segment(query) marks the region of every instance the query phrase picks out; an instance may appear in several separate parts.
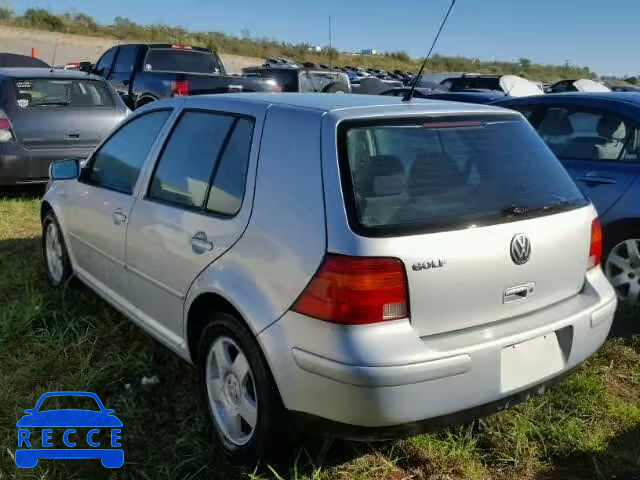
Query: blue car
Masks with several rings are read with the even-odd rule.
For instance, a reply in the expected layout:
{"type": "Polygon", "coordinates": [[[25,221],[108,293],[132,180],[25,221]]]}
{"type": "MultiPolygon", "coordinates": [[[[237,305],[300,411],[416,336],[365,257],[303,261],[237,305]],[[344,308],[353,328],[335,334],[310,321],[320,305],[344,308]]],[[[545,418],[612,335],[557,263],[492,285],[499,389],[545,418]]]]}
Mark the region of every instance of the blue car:
{"type": "Polygon", "coordinates": [[[15,453],[15,464],[22,468],[34,468],[40,458],[59,459],[100,459],[105,468],[120,468],[124,462],[124,453],[119,442],[122,423],[114,414],[114,410],[106,409],[96,394],[90,392],[62,391],[46,393],[42,395],[33,409],[25,409],[25,415],[15,424],[18,429],[18,448],[15,453]],[[43,402],[50,406],[54,397],[79,397],[91,404],[91,409],[52,408],[43,409],[43,402]],[[100,445],[106,441],[97,441],[102,430],[108,430],[110,441],[108,445],[100,445]],[[74,428],[88,428],[92,428],[84,435],[78,433],[74,428]],[[62,432],[55,439],[53,428],[62,432]]]}
{"type": "Polygon", "coordinates": [[[616,92],[597,93],[569,93],[505,99],[493,104],[517,110],[523,114],[563,164],[586,196],[590,198],[599,213],[604,232],[603,269],[616,290],[621,301],[636,304],[640,301],[640,93],[616,92]]]}

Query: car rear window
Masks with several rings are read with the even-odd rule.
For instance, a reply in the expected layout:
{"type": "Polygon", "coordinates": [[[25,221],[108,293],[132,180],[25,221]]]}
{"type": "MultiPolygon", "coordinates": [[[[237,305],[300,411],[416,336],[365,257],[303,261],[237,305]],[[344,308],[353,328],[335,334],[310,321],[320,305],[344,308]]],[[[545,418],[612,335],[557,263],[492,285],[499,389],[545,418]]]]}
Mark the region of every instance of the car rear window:
{"type": "Polygon", "coordinates": [[[526,122],[517,115],[492,115],[355,122],[344,122],[339,128],[341,175],[351,227],[357,233],[370,236],[464,228],[511,221],[522,217],[524,208],[529,216],[546,214],[582,206],[588,203],[554,155],[526,122]]]}
{"type": "Polygon", "coordinates": [[[104,83],[96,80],[74,79],[21,79],[14,80],[17,105],[21,108],[32,108],[48,106],[73,107],[114,107],[113,98],[104,83]]]}
{"type": "Polygon", "coordinates": [[[155,48],[149,50],[144,62],[144,71],[155,71],[206,74],[215,74],[221,72],[221,68],[216,56],[208,52],[204,52],[196,50],[165,48],[155,48]]]}

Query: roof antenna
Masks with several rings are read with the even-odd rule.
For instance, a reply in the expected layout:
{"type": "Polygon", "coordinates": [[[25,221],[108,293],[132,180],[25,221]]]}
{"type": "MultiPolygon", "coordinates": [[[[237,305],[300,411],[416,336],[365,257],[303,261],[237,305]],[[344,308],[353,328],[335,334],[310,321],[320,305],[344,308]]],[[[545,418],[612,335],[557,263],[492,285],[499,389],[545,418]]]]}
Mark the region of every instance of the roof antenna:
{"type": "Polygon", "coordinates": [[[54,46],[54,50],[52,63],[50,67],[50,72],[53,72],[55,67],[55,61],[57,50],[58,43],[57,38],[54,46]]]}
{"type": "Polygon", "coordinates": [[[452,0],[448,10],[440,26],[429,51],[423,62],[421,67],[413,82],[409,91],[402,99],[403,102],[407,102],[412,100],[416,86],[420,79],[425,67],[428,60],[429,59],[444,26],[445,25],[454,5],[455,5],[456,0],[452,0]]]}

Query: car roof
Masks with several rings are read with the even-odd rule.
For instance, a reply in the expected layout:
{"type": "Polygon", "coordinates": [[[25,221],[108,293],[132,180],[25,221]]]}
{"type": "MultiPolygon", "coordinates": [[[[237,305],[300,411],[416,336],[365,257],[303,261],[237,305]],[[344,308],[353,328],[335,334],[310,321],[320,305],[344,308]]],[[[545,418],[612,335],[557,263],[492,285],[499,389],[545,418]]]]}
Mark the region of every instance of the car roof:
{"type": "Polygon", "coordinates": [[[151,49],[165,49],[188,50],[192,50],[202,52],[211,53],[211,50],[205,47],[199,47],[187,44],[181,42],[167,43],[146,43],[126,43],[114,45],[114,46],[110,48],[132,46],[138,47],[143,46],[148,47],[151,49]],[[177,48],[173,46],[185,46],[188,48],[177,48]]]}
{"type": "Polygon", "coordinates": [[[266,105],[278,105],[316,110],[320,113],[341,111],[346,112],[356,110],[367,109],[367,116],[380,114],[453,113],[478,113],[500,111],[502,110],[495,107],[438,100],[414,99],[410,102],[403,102],[401,97],[376,95],[356,94],[302,93],[233,93],[218,95],[210,95],[191,97],[191,102],[197,104],[198,100],[204,98],[212,99],[217,97],[239,102],[251,102],[262,103],[266,105]]]}
{"type": "Polygon", "coordinates": [[[98,80],[105,81],[102,78],[97,76],[88,74],[80,71],[45,68],[0,68],[0,76],[16,78],[41,78],[64,79],[83,79],[98,80]]]}
{"type": "Polygon", "coordinates": [[[449,92],[447,91],[435,92],[431,95],[434,95],[442,97],[461,98],[469,97],[474,98],[501,99],[507,97],[504,93],[497,92],[494,90],[489,90],[485,91],[463,91],[449,92]]]}

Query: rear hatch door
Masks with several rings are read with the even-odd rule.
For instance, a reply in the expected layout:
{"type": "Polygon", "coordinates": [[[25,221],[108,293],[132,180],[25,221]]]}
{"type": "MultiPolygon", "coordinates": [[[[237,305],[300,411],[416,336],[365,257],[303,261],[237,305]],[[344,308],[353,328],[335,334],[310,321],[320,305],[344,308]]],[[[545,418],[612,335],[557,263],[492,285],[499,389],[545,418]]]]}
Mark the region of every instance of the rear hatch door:
{"type": "Polygon", "coordinates": [[[588,260],[593,209],[554,156],[521,116],[497,112],[491,114],[415,119],[393,119],[346,122],[339,128],[346,141],[342,141],[341,168],[350,228],[363,238],[361,254],[401,258],[407,272],[411,322],[421,336],[431,335],[479,326],[531,312],[574,295],[582,288],[588,260]]]}

